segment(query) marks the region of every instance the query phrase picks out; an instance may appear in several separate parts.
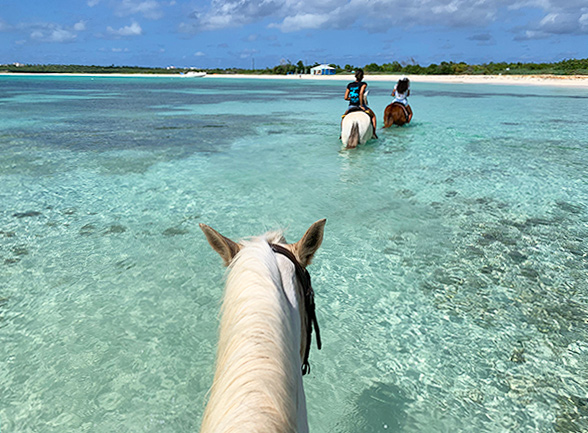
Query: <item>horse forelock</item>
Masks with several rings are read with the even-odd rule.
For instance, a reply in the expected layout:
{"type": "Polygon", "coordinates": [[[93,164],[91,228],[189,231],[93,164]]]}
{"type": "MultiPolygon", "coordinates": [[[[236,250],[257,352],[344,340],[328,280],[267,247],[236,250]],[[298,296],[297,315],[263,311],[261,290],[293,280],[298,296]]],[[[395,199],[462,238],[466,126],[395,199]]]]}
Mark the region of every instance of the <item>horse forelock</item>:
{"type": "Polygon", "coordinates": [[[278,243],[286,244],[282,231],[269,231],[263,235],[241,240],[240,243],[242,247],[231,263],[228,268],[227,283],[230,278],[234,279],[239,277],[242,272],[250,272],[256,275],[269,278],[276,286],[280,286],[280,272],[273,252],[269,244],[278,243]]]}
{"type": "MultiPolygon", "coordinates": [[[[250,242],[253,243],[261,242],[272,243],[276,243],[285,244],[286,242],[285,237],[284,239],[283,231],[275,230],[277,231],[270,231],[260,236],[255,237],[251,238],[250,242]]],[[[244,243],[246,244],[249,242],[245,241],[244,243]]]]}

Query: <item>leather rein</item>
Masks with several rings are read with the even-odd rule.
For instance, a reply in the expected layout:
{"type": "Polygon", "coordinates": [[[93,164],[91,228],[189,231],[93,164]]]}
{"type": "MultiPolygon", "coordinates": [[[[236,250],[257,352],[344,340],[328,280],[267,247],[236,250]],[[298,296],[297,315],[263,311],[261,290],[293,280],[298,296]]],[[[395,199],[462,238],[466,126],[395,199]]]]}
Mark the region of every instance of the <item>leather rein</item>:
{"type": "Polygon", "coordinates": [[[270,246],[275,253],[282,254],[292,262],[295,268],[296,275],[303,289],[305,312],[307,324],[306,329],[306,344],[302,367],[302,376],[310,372],[309,355],[312,338],[312,329],[314,328],[316,335],[318,349],[320,350],[322,345],[320,336],[320,332],[316,315],[314,297],[314,292],[311,283],[310,273],[301,265],[291,251],[280,245],[270,243],[270,246]]]}

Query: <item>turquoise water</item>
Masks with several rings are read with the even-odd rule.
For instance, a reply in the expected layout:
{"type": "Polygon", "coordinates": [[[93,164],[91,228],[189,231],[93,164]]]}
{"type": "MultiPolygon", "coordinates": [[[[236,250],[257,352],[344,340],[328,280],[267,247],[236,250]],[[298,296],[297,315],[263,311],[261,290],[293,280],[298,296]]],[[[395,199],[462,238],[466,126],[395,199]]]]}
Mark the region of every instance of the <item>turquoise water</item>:
{"type": "MultiPolygon", "coordinates": [[[[202,221],[234,239],[284,227],[288,241],[296,241],[314,220],[328,218],[324,242],[311,268],[324,350],[311,352],[312,373],[304,378],[311,432],[587,432],[588,426],[588,90],[483,85],[413,84],[411,103],[416,116],[410,126],[379,131],[380,139],[350,152],[342,150],[338,137],[344,83],[231,79],[0,77],[0,429],[5,432],[197,432],[212,374],[224,269],[197,226],[202,221]]],[[[370,104],[381,119],[393,83],[370,83],[370,104]]]]}

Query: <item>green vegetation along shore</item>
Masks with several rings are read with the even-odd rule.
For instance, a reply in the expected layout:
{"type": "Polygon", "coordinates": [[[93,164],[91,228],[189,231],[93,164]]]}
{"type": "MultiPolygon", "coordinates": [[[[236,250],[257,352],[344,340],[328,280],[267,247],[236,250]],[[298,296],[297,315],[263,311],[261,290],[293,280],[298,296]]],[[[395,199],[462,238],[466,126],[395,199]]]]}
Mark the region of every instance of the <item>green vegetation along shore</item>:
{"type": "MultiPolygon", "coordinates": [[[[471,65],[464,63],[444,62],[422,66],[416,63],[404,64],[397,62],[378,64],[373,62],[362,67],[368,74],[400,74],[423,75],[556,75],[588,75],[588,58],[586,59],[569,59],[554,63],[510,63],[506,62],[471,65]]],[[[99,74],[177,74],[189,72],[194,68],[156,68],[131,66],[59,65],[39,65],[15,63],[0,65],[0,72],[21,73],[40,73],[99,74]]],[[[283,63],[272,68],[258,69],[242,69],[238,68],[216,69],[198,69],[211,74],[266,74],[279,75],[308,73],[314,65],[305,65],[300,60],[297,64],[283,63]]],[[[362,66],[347,65],[343,67],[332,63],[336,73],[350,73],[362,66]]]]}

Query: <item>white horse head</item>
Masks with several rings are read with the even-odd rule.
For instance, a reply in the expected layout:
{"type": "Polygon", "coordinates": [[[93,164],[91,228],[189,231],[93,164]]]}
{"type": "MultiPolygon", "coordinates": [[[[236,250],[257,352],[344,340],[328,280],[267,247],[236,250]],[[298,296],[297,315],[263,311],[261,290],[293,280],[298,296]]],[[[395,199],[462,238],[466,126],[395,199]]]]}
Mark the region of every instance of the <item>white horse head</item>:
{"type": "Polygon", "coordinates": [[[303,370],[306,366],[312,326],[317,332],[317,342],[320,338],[314,314],[314,304],[310,278],[305,269],[322,243],[325,219],[313,224],[299,241],[288,245],[280,232],[270,232],[256,238],[236,243],[204,224],[200,225],[209,243],[229,268],[221,312],[220,331],[215,375],[201,426],[201,433],[245,432],[250,433],[291,433],[308,431],[305,397],[302,382],[303,370]]]}

